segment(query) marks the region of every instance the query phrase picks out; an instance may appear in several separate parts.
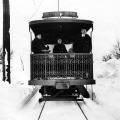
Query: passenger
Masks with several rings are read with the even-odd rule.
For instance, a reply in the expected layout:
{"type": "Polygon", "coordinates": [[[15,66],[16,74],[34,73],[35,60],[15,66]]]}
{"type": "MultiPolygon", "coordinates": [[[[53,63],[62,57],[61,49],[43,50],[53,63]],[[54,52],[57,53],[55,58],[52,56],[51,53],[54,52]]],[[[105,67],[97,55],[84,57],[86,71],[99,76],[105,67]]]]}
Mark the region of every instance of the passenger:
{"type": "MultiPolygon", "coordinates": [[[[90,39],[89,35],[87,35],[86,30],[87,29],[81,29],[81,36],[78,40],[77,38],[73,45],[73,52],[78,53],[90,53],[92,49],[91,37],[90,39]]],[[[83,86],[85,85],[79,85],[81,86],[77,86],[76,88],[80,94],[82,94],[83,97],[88,98],[90,97],[89,93],[85,87],[83,86]]],[[[82,67],[78,67],[78,69],[77,67],[75,71],[86,71],[86,69],[85,68],[87,67],[81,68],[82,67]]],[[[79,63],[78,65],[78,63],[74,66],[82,66],[84,64],[84,66],[87,66],[88,63],[82,63],[83,64],[79,63]]]]}
{"type": "MultiPolygon", "coordinates": [[[[55,65],[56,63],[55,67],[56,65],[55,70],[57,72],[57,76],[64,76],[64,74],[65,70],[64,72],[65,68],[63,67],[65,67],[64,63],[62,63],[61,59],[63,58],[64,60],[65,56],[64,54],[55,54],[54,56],[56,60],[56,61],[55,65]]],[[[53,49],[53,53],[67,53],[66,47],[65,46],[62,42],[62,39],[59,38],[57,41],[57,43],[54,47],[53,49]]]]}
{"type": "Polygon", "coordinates": [[[49,48],[49,46],[45,46],[45,45],[42,38],[41,34],[38,34],[34,40],[32,42],[32,47],[31,45],[32,49],[32,52],[36,53],[34,54],[40,53],[44,53],[43,50],[48,50],[49,48]]]}
{"type": "Polygon", "coordinates": [[[78,39],[76,39],[73,45],[73,52],[78,53],[90,53],[92,49],[92,45],[90,36],[87,34],[86,29],[81,29],[81,37],[78,39]]]}
{"type": "Polygon", "coordinates": [[[67,53],[66,47],[65,46],[62,42],[62,39],[59,38],[57,41],[57,43],[54,47],[53,49],[53,53],[67,53]]]}
{"type": "Polygon", "coordinates": [[[85,53],[90,53],[92,49],[92,45],[90,36],[87,34],[86,29],[82,29],[81,32],[81,36],[82,48],[82,52],[85,53]]]}

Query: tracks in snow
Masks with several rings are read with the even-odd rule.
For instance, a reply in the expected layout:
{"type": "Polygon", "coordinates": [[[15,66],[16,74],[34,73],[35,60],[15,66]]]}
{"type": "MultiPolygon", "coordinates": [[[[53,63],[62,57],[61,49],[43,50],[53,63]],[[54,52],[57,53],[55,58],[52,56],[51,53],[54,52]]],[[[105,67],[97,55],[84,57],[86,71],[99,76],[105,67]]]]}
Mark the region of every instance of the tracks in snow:
{"type": "Polygon", "coordinates": [[[37,119],[38,120],[51,120],[58,119],[63,120],[67,119],[72,120],[74,119],[79,120],[88,120],[88,118],[85,114],[81,106],[81,105],[85,103],[81,102],[80,103],[77,101],[53,101],[55,102],[51,101],[45,101],[41,103],[41,110],[37,119]]]}

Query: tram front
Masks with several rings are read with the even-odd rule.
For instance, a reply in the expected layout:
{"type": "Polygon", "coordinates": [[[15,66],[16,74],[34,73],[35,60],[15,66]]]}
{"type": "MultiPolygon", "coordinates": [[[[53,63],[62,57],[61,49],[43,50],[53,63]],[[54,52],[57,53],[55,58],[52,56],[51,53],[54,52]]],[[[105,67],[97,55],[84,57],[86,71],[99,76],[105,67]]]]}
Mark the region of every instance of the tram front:
{"type": "Polygon", "coordinates": [[[29,24],[31,36],[31,53],[30,57],[31,59],[30,64],[31,62],[31,71],[30,69],[31,74],[30,78],[29,85],[40,85],[41,87],[41,92],[44,87],[43,97],[45,94],[52,95],[58,93],[62,90],[65,93],[70,93],[71,97],[75,92],[77,88],[78,92],[78,96],[82,93],[81,90],[81,86],[95,84],[95,81],[93,77],[93,63],[92,44],[92,40],[93,22],[89,20],[79,20],[76,12],[70,12],[60,11],[58,12],[49,12],[43,13],[43,19],[41,20],[31,21],[29,24]]]}

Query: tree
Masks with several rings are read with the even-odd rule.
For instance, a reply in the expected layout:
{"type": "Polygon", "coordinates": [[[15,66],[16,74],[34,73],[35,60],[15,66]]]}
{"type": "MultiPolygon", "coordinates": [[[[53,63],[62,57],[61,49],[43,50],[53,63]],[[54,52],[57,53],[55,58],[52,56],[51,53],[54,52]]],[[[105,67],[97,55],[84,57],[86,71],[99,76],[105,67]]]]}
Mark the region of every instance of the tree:
{"type": "Polygon", "coordinates": [[[120,59],[120,41],[118,39],[116,43],[113,47],[113,50],[111,51],[113,56],[117,59],[120,59]]]}
{"type": "Polygon", "coordinates": [[[107,61],[111,59],[112,59],[112,54],[110,53],[108,54],[107,54],[102,57],[102,61],[108,62],[107,61]]]}

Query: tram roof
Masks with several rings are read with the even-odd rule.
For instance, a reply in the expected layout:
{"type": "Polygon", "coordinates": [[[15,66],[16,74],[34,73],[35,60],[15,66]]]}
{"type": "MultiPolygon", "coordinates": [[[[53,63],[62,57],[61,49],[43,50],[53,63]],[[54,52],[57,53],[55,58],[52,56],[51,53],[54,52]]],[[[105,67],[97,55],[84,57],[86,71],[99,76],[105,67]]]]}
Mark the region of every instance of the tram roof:
{"type": "Polygon", "coordinates": [[[87,30],[91,28],[92,26],[93,28],[93,21],[89,20],[82,20],[74,18],[49,18],[47,19],[48,18],[41,20],[30,21],[29,24],[30,28],[32,29],[35,34],[38,34],[42,32],[53,31],[57,31],[55,30],[62,29],[64,31],[71,31],[75,32],[73,31],[78,31],[82,29],[83,28],[85,28],[87,30]]]}
{"type": "Polygon", "coordinates": [[[71,18],[47,18],[49,19],[45,18],[47,19],[39,20],[32,21],[31,20],[30,25],[36,24],[47,23],[53,23],[51,22],[55,23],[59,22],[58,23],[64,22],[65,24],[66,22],[71,23],[71,22],[83,24],[93,24],[93,21],[89,20],[85,20],[73,18],[69,19],[71,18]]]}

